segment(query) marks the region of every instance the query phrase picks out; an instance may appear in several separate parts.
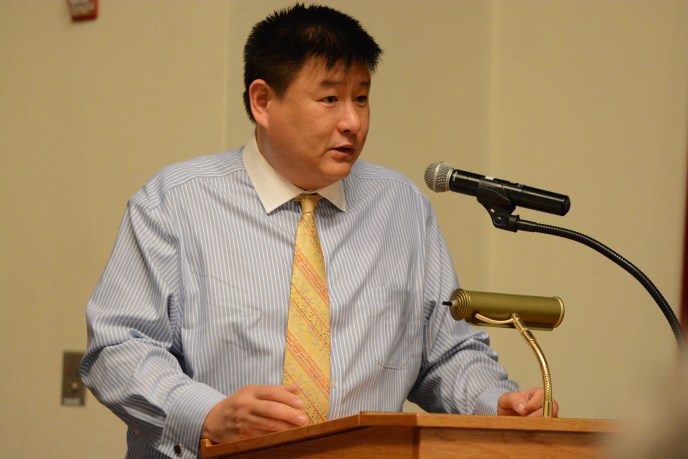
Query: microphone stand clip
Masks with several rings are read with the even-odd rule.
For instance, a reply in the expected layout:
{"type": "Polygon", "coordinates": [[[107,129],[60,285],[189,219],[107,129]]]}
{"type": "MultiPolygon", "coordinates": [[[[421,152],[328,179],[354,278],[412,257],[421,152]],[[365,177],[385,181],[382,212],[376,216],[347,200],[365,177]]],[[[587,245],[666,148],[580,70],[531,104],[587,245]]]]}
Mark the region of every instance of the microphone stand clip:
{"type": "Polygon", "coordinates": [[[512,215],[516,207],[501,184],[490,180],[482,179],[479,182],[476,193],[476,197],[479,203],[485,207],[489,214],[493,224],[496,228],[515,232],[519,229],[518,225],[519,219],[519,215],[512,215]]]}

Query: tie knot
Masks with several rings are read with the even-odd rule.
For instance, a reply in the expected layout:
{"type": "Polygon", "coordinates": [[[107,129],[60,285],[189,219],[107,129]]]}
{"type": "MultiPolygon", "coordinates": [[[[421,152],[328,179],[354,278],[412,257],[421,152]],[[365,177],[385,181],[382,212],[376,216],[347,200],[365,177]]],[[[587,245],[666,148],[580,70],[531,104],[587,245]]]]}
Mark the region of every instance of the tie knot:
{"type": "Polygon", "coordinates": [[[313,213],[321,197],[319,194],[314,193],[310,194],[302,194],[293,199],[301,203],[302,213],[313,213]]]}

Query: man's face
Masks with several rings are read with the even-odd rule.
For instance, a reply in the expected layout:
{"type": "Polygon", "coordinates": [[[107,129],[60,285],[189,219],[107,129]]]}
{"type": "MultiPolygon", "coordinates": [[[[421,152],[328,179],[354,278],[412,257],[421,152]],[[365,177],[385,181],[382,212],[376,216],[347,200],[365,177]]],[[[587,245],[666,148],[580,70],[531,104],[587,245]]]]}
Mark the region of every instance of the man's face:
{"type": "Polygon", "coordinates": [[[270,89],[270,96],[263,120],[259,124],[258,144],[267,161],[293,184],[305,190],[321,188],[347,176],[362,150],[367,136],[369,125],[369,111],[368,98],[371,80],[367,66],[353,65],[348,69],[340,63],[328,70],[323,59],[309,58],[280,99],[270,89]]]}

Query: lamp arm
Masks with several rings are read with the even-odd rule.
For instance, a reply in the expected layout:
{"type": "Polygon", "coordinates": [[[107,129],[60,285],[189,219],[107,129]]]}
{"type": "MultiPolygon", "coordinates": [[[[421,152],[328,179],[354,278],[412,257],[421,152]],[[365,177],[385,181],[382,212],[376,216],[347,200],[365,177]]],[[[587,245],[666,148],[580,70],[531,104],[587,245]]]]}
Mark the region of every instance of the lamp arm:
{"type": "Polygon", "coordinates": [[[551,376],[548,364],[543,352],[536,340],[534,336],[521,320],[518,315],[515,313],[511,315],[514,326],[520,331],[521,335],[531,348],[536,356],[540,367],[542,376],[544,393],[543,410],[543,417],[550,418],[553,416],[553,401],[551,376]]]}
{"type": "Polygon", "coordinates": [[[543,417],[550,418],[553,416],[553,401],[551,375],[548,364],[543,352],[534,336],[519,317],[518,313],[512,313],[510,319],[502,320],[497,320],[490,318],[476,312],[475,318],[482,322],[492,325],[502,325],[513,324],[519,331],[521,335],[530,347],[538,360],[541,372],[543,383],[544,396],[543,407],[543,417]]]}

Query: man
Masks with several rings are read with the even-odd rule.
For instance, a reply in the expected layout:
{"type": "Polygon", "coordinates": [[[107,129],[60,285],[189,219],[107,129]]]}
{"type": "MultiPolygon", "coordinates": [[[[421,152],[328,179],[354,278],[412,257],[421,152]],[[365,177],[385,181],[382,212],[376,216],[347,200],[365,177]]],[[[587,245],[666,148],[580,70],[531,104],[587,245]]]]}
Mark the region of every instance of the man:
{"type": "Polygon", "coordinates": [[[323,297],[327,306],[327,376],[318,383],[328,398],[317,422],[366,411],[400,411],[407,397],[429,411],[475,414],[541,415],[542,390],[518,391],[497,361],[484,332],[452,319],[442,304],[459,285],[429,202],[412,183],[398,173],[358,160],[368,133],[371,77],[382,50],[354,19],[326,7],[297,5],[269,17],[255,26],[245,46],[245,105],[257,129],[243,150],[207,156],[168,167],[146,184],[129,202],[110,262],[88,305],[89,348],[82,364],[82,377],[95,396],[128,424],[129,457],[196,457],[200,437],[219,442],[307,425],[313,418],[310,393],[286,368],[291,330],[290,290],[301,205],[293,199],[315,191],[314,230],[325,269],[323,297]]]}

